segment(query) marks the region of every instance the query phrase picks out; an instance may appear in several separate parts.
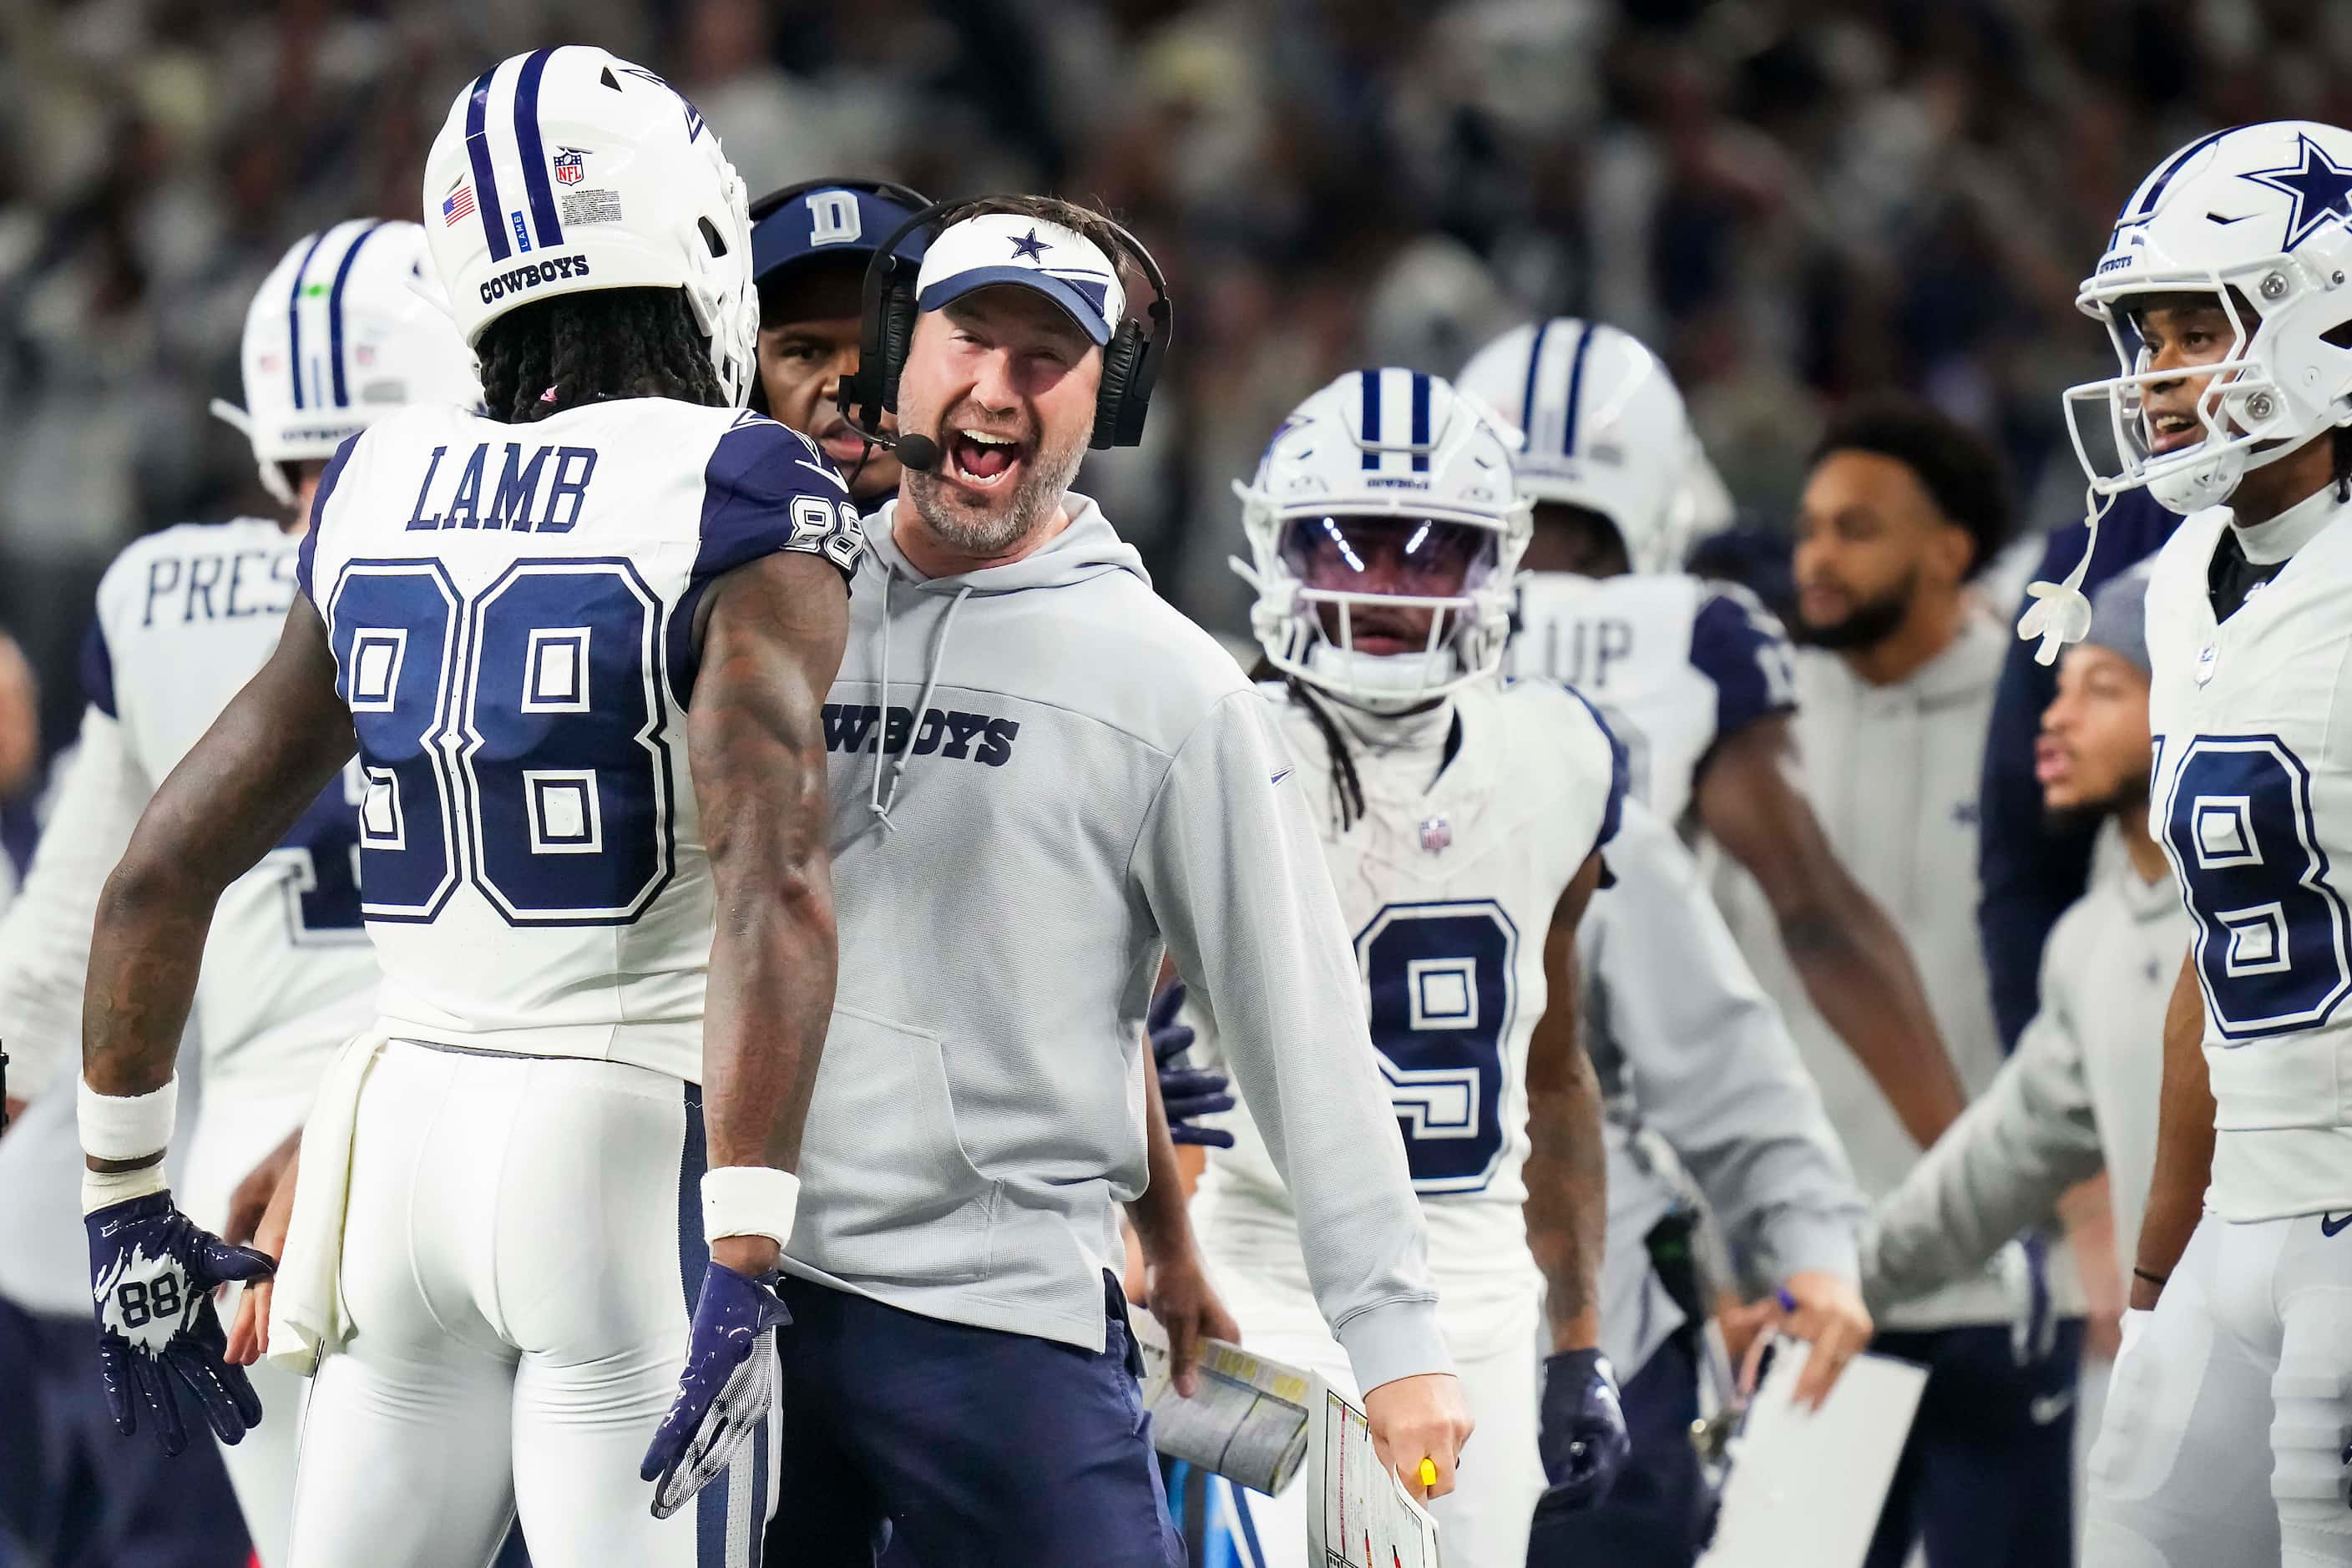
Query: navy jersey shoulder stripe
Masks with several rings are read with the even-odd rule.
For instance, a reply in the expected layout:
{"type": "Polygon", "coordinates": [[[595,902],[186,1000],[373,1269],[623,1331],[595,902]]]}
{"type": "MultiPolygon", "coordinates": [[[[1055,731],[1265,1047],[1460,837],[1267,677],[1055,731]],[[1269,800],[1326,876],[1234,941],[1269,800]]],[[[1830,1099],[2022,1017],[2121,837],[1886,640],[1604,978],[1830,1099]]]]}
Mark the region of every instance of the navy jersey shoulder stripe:
{"type": "Polygon", "coordinates": [[[811,514],[813,503],[821,503],[824,518],[837,519],[847,503],[846,490],[821,449],[797,432],[769,418],[746,416],[718,438],[706,463],[698,551],[686,590],[670,616],[667,637],[672,694],[682,707],[688,701],[699,665],[692,636],[699,598],[712,582],[741,565],[788,549],[825,555],[847,580],[854,578],[855,553],[845,558],[824,547],[828,540],[794,521],[795,506],[811,514]]]}
{"type": "Polygon", "coordinates": [[[563,244],[563,235],[555,206],[539,121],[538,104],[541,79],[551,49],[542,48],[529,54],[521,67],[516,87],[513,121],[533,226],[541,249],[563,244]]]}
{"type": "Polygon", "coordinates": [[[79,673],[86,701],[110,718],[120,718],[118,708],[110,648],[106,639],[102,620],[94,615],[83,639],[79,658],[79,673]]]}
{"type": "Polygon", "coordinates": [[[322,472],[310,510],[308,525],[297,551],[297,581],[299,591],[316,606],[318,601],[313,585],[314,563],[318,541],[327,506],[340,480],[350,456],[365,435],[364,430],[346,438],[337,448],[322,472]]]}
{"type": "Polygon", "coordinates": [[[1602,818],[1593,847],[1596,851],[1613,840],[1621,827],[1623,805],[1629,784],[1630,773],[1629,755],[1623,743],[1611,728],[1598,708],[1575,687],[1561,682],[1561,688],[1583,706],[1608,742],[1612,761],[1612,775],[1602,818]]]}

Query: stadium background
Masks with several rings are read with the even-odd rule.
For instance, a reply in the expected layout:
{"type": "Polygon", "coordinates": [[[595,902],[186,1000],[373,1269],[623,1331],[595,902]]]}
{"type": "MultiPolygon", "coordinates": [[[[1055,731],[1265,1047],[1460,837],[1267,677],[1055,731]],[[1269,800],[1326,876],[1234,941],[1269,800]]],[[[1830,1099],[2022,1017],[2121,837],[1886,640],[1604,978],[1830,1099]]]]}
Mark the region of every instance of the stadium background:
{"type": "Polygon", "coordinates": [[[1181,334],[1143,450],[1095,458],[1086,479],[1180,605],[1220,630],[1244,629],[1244,593],[1223,564],[1242,541],[1226,480],[1249,471],[1265,433],[1301,395],[1352,364],[1401,362],[1447,374],[1493,331],[1534,312],[1588,312],[1635,331],[1668,357],[1749,527],[1781,527],[1811,436],[1839,401],[1890,384],[1917,391],[1997,437],[2015,465],[2030,529],[2080,515],[2055,392],[2107,363],[2105,343],[2070,302],[2122,195],[2164,150],[2211,126],[2294,115],[2352,119],[2352,7],[2319,0],[497,0],[497,4],[329,4],[322,0],[0,0],[0,624],[25,642],[43,679],[44,736],[61,744],[79,714],[72,660],[98,571],[126,539],[154,526],[265,508],[242,438],[204,413],[208,397],[237,395],[236,337],[249,293],[292,238],[343,216],[416,215],[419,163],[456,89],[485,61],[553,40],[593,40],[654,65],[700,104],[754,194],[818,174],[885,174],[941,195],[1018,186],[1099,198],[1154,246],[1177,291],[1181,334]]]}

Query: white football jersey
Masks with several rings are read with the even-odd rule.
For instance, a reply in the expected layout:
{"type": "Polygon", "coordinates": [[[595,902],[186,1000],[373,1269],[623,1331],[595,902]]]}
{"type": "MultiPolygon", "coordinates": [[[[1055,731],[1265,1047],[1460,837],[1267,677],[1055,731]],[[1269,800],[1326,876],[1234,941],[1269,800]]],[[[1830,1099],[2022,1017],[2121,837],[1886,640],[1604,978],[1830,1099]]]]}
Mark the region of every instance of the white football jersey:
{"type": "MultiPolygon", "coordinates": [[[[1543,951],[1558,901],[1584,860],[1613,834],[1624,785],[1621,757],[1591,708],[1559,685],[1535,681],[1473,685],[1431,713],[1389,721],[1338,709],[1364,793],[1365,815],[1342,836],[1332,810],[1329,752],[1309,712],[1279,684],[1260,688],[1276,707],[1303,784],[1314,803],[1330,869],[1366,984],[1370,1028],[1429,1226],[1431,1261],[1448,1321],[1493,1299],[1520,1302],[1537,1277],[1525,1234],[1523,1168],[1528,1150],[1525,1076],[1529,1038],[1548,1003],[1543,951]]],[[[1237,1147],[1210,1154],[1196,1223],[1209,1256],[1255,1281],[1307,1289],[1290,1202],[1260,1134],[1244,1113],[1228,1119],[1237,1147]]],[[[1207,1021],[1198,1019],[1204,1055],[1215,1055],[1207,1021]]]]}
{"type": "MultiPolygon", "coordinates": [[[[82,677],[89,701],[117,722],[124,765],[141,777],[124,781],[124,795],[143,801],[190,750],[275,648],[294,595],[299,542],[274,521],[247,518],[216,525],[177,525],[135,542],[113,563],[100,584],[94,628],[85,647],[82,677]]],[[[356,877],[355,770],[349,770],[304,815],[281,846],[224,891],[210,928],[195,997],[207,1081],[232,1075],[260,1087],[312,1083],[334,1048],[372,1019],[377,969],[361,922],[356,877]]]]}
{"type": "Polygon", "coordinates": [[[1789,639],[1778,620],[1746,589],[1679,573],[1593,578],[1565,573],[1540,573],[1524,580],[1519,605],[1520,626],[1509,644],[1505,668],[1512,677],[1546,678],[1573,686],[1599,708],[1628,755],[1632,792],[1669,825],[1678,823],[1690,805],[1701,763],[1714,744],[1759,718],[1792,710],[1797,701],[1789,639]]]}
{"type": "Polygon", "coordinates": [[[361,907],[385,973],[382,1013],[392,1034],[482,1049],[627,1061],[697,1082],[714,905],[684,739],[701,591],[723,573],[779,550],[824,554],[847,574],[863,542],[841,479],[809,441],[760,416],[655,398],[594,403],[514,426],[446,406],[414,406],[378,423],[341,448],[325,474],[298,575],[324,618],[359,742],[361,907]]]}
{"type": "Polygon", "coordinates": [[[2205,1050],[2215,1103],[2217,1133],[2207,1206],[2236,1223],[2352,1209],[2352,931],[2344,880],[2352,862],[2352,622],[2344,588],[2352,569],[2352,529],[2330,489],[2242,536],[2250,557],[2278,559],[2262,544],[2318,527],[2275,576],[2217,626],[2208,592],[2208,569],[2231,516],[2219,508],[2188,518],[2158,556],[2147,598],[2151,728],[2156,742],[2150,827],[2170,858],[2196,929],[2191,946],[2206,1004],[2205,1050]]]}

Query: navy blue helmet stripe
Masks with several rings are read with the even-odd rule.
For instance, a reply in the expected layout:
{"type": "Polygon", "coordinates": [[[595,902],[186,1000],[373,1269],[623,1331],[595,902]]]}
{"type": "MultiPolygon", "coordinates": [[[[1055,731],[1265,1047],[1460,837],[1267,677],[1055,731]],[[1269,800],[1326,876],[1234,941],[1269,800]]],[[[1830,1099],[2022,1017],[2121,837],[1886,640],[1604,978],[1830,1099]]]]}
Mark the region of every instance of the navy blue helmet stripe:
{"type": "Polygon", "coordinates": [[[1574,457],[1578,432],[1581,386],[1587,358],[1595,332],[1594,324],[1588,321],[1581,325],[1579,338],[1572,353],[1570,373],[1564,415],[1564,425],[1561,451],[1564,457],[1574,457]]]}
{"type": "Polygon", "coordinates": [[[1538,325],[1530,349],[1520,408],[1521,447],[1522,451],[1532,449],[1536,405],[1535,401],[1539,365],[1547,336],[1553,321],[1548,319],[1538,325]]]}
{"type": "Polygon", "coordinates": [[[514,112],[516,134],[534,228],[541,248],[563,244],[563,236],[554,201],[538,118],[538,101],[541,78],[551,49],[543,48],[529,54],[521,68],[517,84],[514,112]]]}
{"type": "Polygon", "coordinates": [[[305,407],[300,336],[299,306],[307,269],[329,231],[321,230],[311,241],[296,270],[289,293],[288,307],[289,332],[289,354],[294,407],[299,410],[305,407]]]}
{"type": "Polygon", "coordinates": [[[476,79],[470,91],[467,113],[467,149],[475,183],[478,212],[492,260],[502,260],[509,258],[512,249],[502,227],[502,212],[487,139],[486,121],[487,101],[496,67],[476,79]]]}
{"type": "Polygon", "coordinates": [[[347,280],[360,249],[383,225],[380,221],[371,224],[357,236],[346,251],[337,268],[329,297],[330,360],[334,404],[339,406],[348,406],[350,401],[346,381],[343,337],[343,295],[347,280]]]}
{"type": "Polygon", "coordinates": [[[1430,416],[1431,392],[1430,377],[1426,373],[1413,372],[1412,381],[1411,441],[1415,448],[1412,462],[1412,471],[1426,472],[1429,468],[1430,416]]]}
{"type": "Polygon", "coordinates": [[[2168,184],[2198,152],[2229,133],[2229,128],[2209,133],[2188,145],[2168,161],[2152,179],[2145,195],[2135,206],[2131,216],[2143,216],[2151,215],[2158,199],[2168,184]]]}
{"type": "Polygon", "coordinates": [[[1376,369],[1359,372],[1361,393],[1361,438],[1366,449],[1362,453],[1361,467],[1368,471],[1380,467],[1381,456],[1374,448],[1381,441],[1381,373],[1376,369]]]}

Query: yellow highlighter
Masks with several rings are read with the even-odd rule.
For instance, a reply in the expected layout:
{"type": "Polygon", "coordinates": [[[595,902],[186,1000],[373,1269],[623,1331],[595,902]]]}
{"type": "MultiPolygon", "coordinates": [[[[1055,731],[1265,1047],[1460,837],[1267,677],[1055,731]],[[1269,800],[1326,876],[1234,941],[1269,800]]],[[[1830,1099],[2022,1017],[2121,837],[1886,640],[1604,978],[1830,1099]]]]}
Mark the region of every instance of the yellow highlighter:
{"type": "Polygon", "coordinates": [[[1420,1463],[1419,1471],[1419,1479],[1425,1491],[1433,1489],[1438,1478],[1438,1470],[1432,1458],[1424,1457],[1420,1463]]]}

